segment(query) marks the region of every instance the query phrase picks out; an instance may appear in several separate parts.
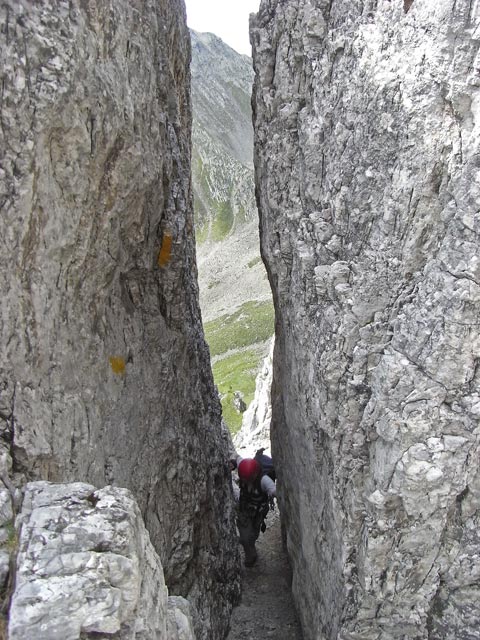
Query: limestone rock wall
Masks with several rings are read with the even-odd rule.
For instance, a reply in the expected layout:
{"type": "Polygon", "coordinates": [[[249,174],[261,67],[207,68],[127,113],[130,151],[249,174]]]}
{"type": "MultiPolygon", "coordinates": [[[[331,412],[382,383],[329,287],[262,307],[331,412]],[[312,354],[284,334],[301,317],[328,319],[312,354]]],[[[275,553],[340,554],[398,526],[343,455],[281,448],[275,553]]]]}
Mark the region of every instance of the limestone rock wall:
{"type": "Polygon", "coordinates": [[[251,27],[256,75],[254,92],[255,156],[262,248],[275,298],[277,332],[274,359],[272,446],[277,465],[287,542],[294,569],[294,588],[306,639],[377,640],[435,638],[470,640],[478,635],[480,558],[479,554],[480,280],[479,239],[480,153],[480,3],[476,0],[297,0],[263,0],[251,27]]]}
{"type": "Polygon", "coordinates": [[[0,415],[1,477],[11,476],[16,486],[28,480],[86,481],[98,487],[113,483],[134,491],[153,543],[159,553],[170,592],[190,598],[195,624],[206,639],[224,637],[231,600],[236,593],[234,527],[230,503],[230,482],[220,427],[220,407],[213,384],[199,313],[190,174],[190,140],[191,120],[189,74],[190,47],[183,0],[18,2],[6,0],[0,8],[2,80],[0,130],[0,292],[0,415]]]}
{"type": "Polygon", "coordinates": [[[180,597],[168,597],[159,558],[152,546],[137,505],[131,493],[125,489],[107,487],[97,491],[93,486],[84,483],[56,484],[45,482],[34,482],[26,485],[22,510],[16,522],[18,545],[16,582],[11,604],[8,637],[12,640],[72,640],[114,636],[120,640],[171,640],[178,638],[194,640],[187,601],[180,597]]]}

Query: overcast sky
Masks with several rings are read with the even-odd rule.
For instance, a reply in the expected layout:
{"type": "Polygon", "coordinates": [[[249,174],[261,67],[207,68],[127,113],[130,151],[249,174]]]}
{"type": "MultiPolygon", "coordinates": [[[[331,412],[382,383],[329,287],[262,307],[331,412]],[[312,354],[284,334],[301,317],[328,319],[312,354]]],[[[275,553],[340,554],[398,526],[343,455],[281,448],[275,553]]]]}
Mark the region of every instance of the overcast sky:
{"type": "Polygon", "coordinates": [[[213,33],[219,37],[237,52],[251,56],[251,49],[248,32],[249,14],[257,11],[261,0],[185,0],[188,26],[196,31],[213,33]]]}

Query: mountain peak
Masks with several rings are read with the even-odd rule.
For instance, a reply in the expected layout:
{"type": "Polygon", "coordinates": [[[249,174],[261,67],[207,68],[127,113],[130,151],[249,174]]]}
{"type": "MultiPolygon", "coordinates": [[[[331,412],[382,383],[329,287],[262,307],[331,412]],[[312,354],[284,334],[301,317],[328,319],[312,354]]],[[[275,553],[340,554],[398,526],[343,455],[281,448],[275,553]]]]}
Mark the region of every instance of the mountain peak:
{"type": "Polygon", "coordinates": [[[202,46],[208,49],[212,52],[212,55],[217,55],[221,52],[222,57],[231,55],[246,60],[251,67],[251,57],[244,54],[241,54],[226,43],[218,36],[211,32],[200,32],[190,29],[192,48],[196,46],[202,46]]]}
{"type": "Polygon", "coordinates": [[[226,44],[217,36],[211,33],[199,33],[190,29],[192,48],[191,73],[192,79],[192,98],[195,127],[206,131],[211,139],[230,156],[245,166],[252,167],[253,149],[253,130],[251,118],[251,91],[253,80],[253,70],[251,58],[238,53],[226,44]]]}

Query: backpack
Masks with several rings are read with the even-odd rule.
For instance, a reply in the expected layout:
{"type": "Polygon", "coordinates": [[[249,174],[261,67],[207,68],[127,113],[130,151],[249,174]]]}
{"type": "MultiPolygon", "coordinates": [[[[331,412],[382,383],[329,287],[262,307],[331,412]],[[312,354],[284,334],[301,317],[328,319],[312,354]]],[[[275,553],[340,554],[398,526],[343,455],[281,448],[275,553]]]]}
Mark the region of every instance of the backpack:
{"type": "MultiPolygon", "coordinates": [[[[274,510],[274,498],[267,495],[261,488],[261,475],[256,479],[256,486],[254,492],[247,492],[244,486],[240,482],[240,497],[239,502],[241,511],[250,512],[255,517],[261,513],[261,521],[260,530],[264,533],[266,529],[265,518],[269,510],[274,510]]],[[[268,475],[273,481],[277,480],[272,458],[264,454],[264,447],[256,451],[254,458],[260,465],[262,469],[262,475],[268,475]]]]}
{"type": "Polygon", "coordinates": [[[254,458],[260,465],[262,469],[262,475],[268,475],[275,483],[276,477],[275,469],[272,458],[268,456],[263,453],[265,449],[261,447],[255,454],[254,458]]]}

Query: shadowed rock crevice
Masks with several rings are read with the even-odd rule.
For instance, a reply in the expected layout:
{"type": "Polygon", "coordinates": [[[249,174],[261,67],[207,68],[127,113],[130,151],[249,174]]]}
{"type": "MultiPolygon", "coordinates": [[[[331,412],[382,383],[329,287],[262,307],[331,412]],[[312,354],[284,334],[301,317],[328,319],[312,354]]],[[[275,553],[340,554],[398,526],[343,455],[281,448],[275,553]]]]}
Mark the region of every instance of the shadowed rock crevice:
{"type": "Polygon", "coordinates": [[[230,632],[226,640],[260,640],[267,638],[278,640],[303,640],[291,593],[292,576],[281,534],[280,518],[277,510],[268,514],[266,532],[261,534],[257,546],[259,556],[256,566],[242,569],[242,595],[240,604],[233,610],[230,632]]]}

